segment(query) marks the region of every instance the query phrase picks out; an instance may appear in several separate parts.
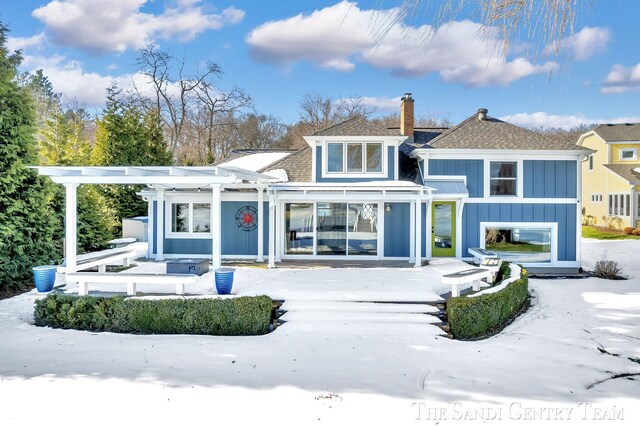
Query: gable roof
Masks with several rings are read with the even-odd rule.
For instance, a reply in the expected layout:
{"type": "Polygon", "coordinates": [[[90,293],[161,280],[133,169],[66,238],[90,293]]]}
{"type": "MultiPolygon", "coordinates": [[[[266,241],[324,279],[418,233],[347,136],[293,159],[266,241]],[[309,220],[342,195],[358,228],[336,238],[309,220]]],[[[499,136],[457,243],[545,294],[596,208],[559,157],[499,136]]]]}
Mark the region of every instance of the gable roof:
{"type": "Polygon", "coordinates": [[[637,163],[633,165],[629,164],[605,164],[604,166],[630,183],[633,184],[640,182],[640,164],[637,163]]]}
{"type": "Polygon", "coordinates": [[[312,151],[310,147],[305,147],[278,161],[260,170],[261,173],[267,173],[274,170],[282,169],[286,171],[289,182],[312,182],[312,151]]]}
{"type": "Polygon", "coordinates": [[[370,121],[360,116],[356,116],[329,127],[321,130],[313,134],[312,136],[392,136],[403,137],[400,133],[399,129],[390,129],[377,122],[370,121]]]}
{"type": "Polygon", "coordinates": [[[499,149],[524,150],[586,150],[573,142],[538,133],[489,116],[482,120],[478,119],[478,114],[474,114],[457,125],[445,131],[426,144],[421,148],[460,149],[480,149],[495,150],[499,149]]]}
{"type": "Polygon", "coordinates": [[[594,129],[593,131],[606,141],[640,141],[640,123],[626,123],[624,124],[601,124],[594,129]]]}

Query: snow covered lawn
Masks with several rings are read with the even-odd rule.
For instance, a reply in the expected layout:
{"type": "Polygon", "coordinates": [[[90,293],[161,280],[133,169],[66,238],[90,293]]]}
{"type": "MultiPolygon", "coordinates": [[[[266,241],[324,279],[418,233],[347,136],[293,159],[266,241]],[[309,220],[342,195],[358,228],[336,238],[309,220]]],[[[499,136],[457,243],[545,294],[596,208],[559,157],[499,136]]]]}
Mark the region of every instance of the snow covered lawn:
{"type": "MultiPolygon", "coordinates": [[[[0,302],[0,425],[48,423],[53,424],[215,424],[224,419],[230,424],[428,424],[487,419],[502,424],[533,418],[567,419],[581,425],[605,416],[623,417],[613,424],[639,424],[640,376],[606,380],[616,374],[640,374],[640,365],[626,358],[640,358],[640,241],[586,241],[582,244],[586,267],[603,257],[620,261],[629,281],[581,280],[530,280],[535,296],[533,307],[498,336],[479,342],[458,342],[439,337],[432,316],[422,314],[434,309],[423,304],[362,303],[375,300],[434,301],[443,290],[436,277],[452,265],[438,265],[415,269],[372,269],[266,270],[246,268],[237,270],[238,294],[265,294],[285,299],[286,324],[270,335],[247,337],[177,336],[145,336],[44,329],[32,326],[33,292],[0,302]]],[[[210,292],[202,282],[202,293],[210,292]]]]}

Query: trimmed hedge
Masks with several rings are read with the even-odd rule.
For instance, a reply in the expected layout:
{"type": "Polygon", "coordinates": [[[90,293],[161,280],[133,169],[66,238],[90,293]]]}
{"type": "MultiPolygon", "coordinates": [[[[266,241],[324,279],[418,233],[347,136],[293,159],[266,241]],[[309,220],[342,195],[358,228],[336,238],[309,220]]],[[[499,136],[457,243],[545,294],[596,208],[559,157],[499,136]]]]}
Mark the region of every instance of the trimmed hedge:
{"type": "Polygon", "coordinates": [[[124,333],[161,334],[246,335],[258,335],[268,333],[270,329],[272,301],[268,296],[242,297],[225,299],[163,299],[151,300],[126,298],[122,296],[108,297],[76,296],[54,294],[35,302],[35,325],[56,328],[124,333]]]}
{"type": "Polygon", "coordinates": [[[528,274],[522,267],[520,279],[510,283],[503,289],[495,293],[490,293],[474,297],[457,297],[449,299],[446,304],[446,310],[451,332],[456,339],[475,339],[487,335],[505,325],[517,315],[529,298],[528,285],[528,274]]]}

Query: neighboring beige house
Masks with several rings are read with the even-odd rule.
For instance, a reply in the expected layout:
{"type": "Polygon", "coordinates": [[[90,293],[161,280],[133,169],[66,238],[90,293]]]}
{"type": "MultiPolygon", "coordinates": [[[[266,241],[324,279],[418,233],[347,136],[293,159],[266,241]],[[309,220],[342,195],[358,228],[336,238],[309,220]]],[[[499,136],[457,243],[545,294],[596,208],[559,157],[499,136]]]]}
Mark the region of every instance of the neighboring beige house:
{"type": "Polygon", "coordinates": [[[608,219],[613,218],[621,218],[612,222],[619,228],[640,226],[640,123],[632,124],[601,124],[593,130],[580,136],[578,145],[596,151],[582,163],[582,195],[584,214],[596,217],[598,226],[605,226],[608,219]]]}

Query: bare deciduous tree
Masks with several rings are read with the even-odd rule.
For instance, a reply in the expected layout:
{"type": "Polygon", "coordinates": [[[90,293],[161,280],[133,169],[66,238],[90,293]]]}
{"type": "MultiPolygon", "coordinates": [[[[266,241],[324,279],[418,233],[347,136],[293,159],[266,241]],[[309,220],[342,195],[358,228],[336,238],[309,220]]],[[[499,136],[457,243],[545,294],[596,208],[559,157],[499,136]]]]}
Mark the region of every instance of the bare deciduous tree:
{"type": "Polygon", "coordinates": [[[351,97],[335,100],[317,93],[309,93],[304,95],[299,105],[300,121],[308,125],[312,133],[336,124],[348,118],[356,116],[361,116],[367,118],[375,112],[375,108],[365,105],[361,97],[351,97]]]}

